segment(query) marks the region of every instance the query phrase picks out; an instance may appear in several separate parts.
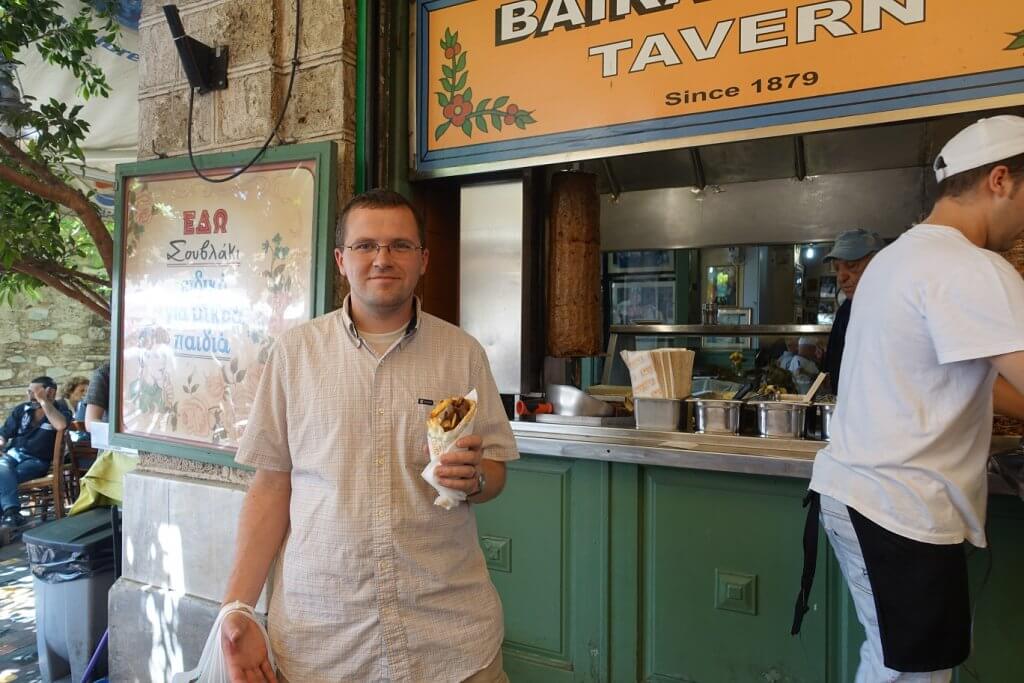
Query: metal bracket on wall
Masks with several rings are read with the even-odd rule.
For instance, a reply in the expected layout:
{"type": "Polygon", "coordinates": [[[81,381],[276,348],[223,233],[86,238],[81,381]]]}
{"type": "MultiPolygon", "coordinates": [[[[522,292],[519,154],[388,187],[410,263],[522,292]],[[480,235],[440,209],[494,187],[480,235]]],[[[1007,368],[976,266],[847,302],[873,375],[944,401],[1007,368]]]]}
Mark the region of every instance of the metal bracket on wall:
{"type": "Polygon", "coordinates": [[[618,202],[618,196],[623,195],[623,187],[622,183],[618,182],[618,178],[615,174],[615,170],[611,168],[611,163],[606,159],[601,159],[601,166],[604,170],[604,174],[608,181],[608,187],[611,191],[611,202],[618,202]]]}
{"type": "Polygon", "coordinates": [[[694,147],[689,149],[692,164],[694,171],[695,185],[699,190],[703,190],[707,187],[706,177],[699,149],[700,148],[694,147]]]}
{"type": "Polygon", "coordinates": [[[617,201],[622,192],[621,185],[608,159],[604,157],[601,161],[611,192],[612,200],[617,201]]]}
{"type": "Polygon", "coordinates": [[[794,145],[794,151],[795,173],[798,180],[803,181],[806,177],[806,157],[805,152],[804,139],[802,135],[797,135],[793,137],[794,145]]]}

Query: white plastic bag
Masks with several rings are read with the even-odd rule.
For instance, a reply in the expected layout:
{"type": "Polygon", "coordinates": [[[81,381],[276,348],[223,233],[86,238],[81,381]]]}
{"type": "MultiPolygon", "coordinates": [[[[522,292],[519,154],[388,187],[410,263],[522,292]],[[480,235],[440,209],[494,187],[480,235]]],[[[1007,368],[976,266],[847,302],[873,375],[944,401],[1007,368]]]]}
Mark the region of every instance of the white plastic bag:
{"type": "Polygon", "coordinates": [[[433,504],[448,510],[453,509],[468,497],[465,492],[447,488],[440,484],[435,473],[436,468],[441,465],[441,457],[448,452],[466,450],[456,448],[454,444],[461,438],[472,434],[478,405],[477,392],[475,388],[464,397],[473,402],[473,406],[469,413],[455,429],[447,432],[428,421],[427,426],[427,438],[430,457],[430,462],[420,475],[439,493],[433,504]]]}
{"type": "Polygon", "coordinates": [[[276,672],[277,668],[267,631],[260,619],[249,605],[236,601],[224,606],[220,611],[208,637],[198,664],[193,670],[175,674],[170,683],[190,683],[194,681],[201,683],[230,683],[229,675],[221,643],[221,628],[224,618],[230,613],[239,612],[245,615],[257,625],[265,640],[270,666],[276,672]]]}

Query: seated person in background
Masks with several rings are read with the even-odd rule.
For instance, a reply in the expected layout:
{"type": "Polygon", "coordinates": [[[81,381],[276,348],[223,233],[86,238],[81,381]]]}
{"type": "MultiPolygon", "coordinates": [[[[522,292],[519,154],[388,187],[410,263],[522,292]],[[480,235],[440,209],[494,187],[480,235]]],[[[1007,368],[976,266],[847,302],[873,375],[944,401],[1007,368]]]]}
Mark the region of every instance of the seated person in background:
{"type": "Polygon", "coordinates": [[[32,380],[27,389],[27,401],[14,408],[0,430],[0,447],[4,452],[0,459],[0,507],[2,514],[0,525],[14,527],[22,523],[17,489],[19,483],[43,476],[48,472],[52,460],[57,431],[69,427],[71,414],[64,405],[55,401],[57,386],[52,377],[42,376],[32,380]]]}
{"type": "Polygon", "coordinates": [[[769,345],[760,347],[755,357],[755,368],[764,368],[769,365],[778,365],[781,357],[785,353],[787,348],[785,340],[781,338],[777,338],[769,345]]]}
{"type": "Polygon", "coordinates": [[[76,376],[69,379],[65,384],[61,394],[61,400],[72,414],[75,421],[84,421],[85,406],[84,399],[90,383],[89,378],[82,376],[76,376]]]}
{"type": "Polygon", "coordinates": [[[814,339],[809,337],[800,337],[798,344],[798,353],[790,359],[789,363],[786,367],[792,375],[799,393],[807,393],[820,371],[818,364],[821,352],[814,339]]]}
{"type": "Polygon", "coordinates": [[[792,338],[785,338],[785,349],[778,360],[778,366],[788,370],[791,360],[798,355],[798,344],[796,339],[792,338]]]}
{"type": "Polygon", "coordinates": [[[94,371],[84,401],[86,405],[84,417],[86,430],[91,432],[91,422],[107,422],[107,412],[109,396],[109,362],[105,362],[94,371]]]}

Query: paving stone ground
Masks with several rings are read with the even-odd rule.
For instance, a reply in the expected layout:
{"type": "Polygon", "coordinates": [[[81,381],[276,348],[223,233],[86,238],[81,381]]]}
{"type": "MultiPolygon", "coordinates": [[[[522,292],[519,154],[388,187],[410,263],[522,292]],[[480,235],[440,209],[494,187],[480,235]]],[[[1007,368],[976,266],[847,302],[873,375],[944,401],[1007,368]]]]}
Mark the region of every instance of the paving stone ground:
{"type": "Polygon", "coordinates": [[[0,547],[0,683],[34,683],[42,681],[39,671],[36,644],[35,619],[35,606],[31,575],[23,544],[20,540],[0,547]]]}

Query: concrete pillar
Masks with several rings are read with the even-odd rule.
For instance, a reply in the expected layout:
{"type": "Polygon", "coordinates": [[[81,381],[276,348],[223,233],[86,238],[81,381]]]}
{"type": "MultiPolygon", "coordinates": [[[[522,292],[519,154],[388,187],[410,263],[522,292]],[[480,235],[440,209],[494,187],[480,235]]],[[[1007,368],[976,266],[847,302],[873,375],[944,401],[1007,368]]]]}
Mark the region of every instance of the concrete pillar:
{"type": "MultiPolygon", "coordinates": [[[[166,681],[175,672],[194,665],[218,609],[232,558],[236,522],[249,476],[237,470],[143,452],[138,470],[126,479],[124,510],[124,576],[110,593],[111,681],[166,681]]],[[[207,44],[230,46],[229,88],[195,98],[193,117],[193,150],[197,153],[254,148],[263,144],[284,104],[295,36],[294,0],[177,0],[187,33],[207,44]]],[[[299,44],[299,67],[286,113],[274,144],[334,140],[338,147],[338,202],[343,205],[353,191],[355,134],[356,0],[303,0],[299,44]]],[[[185,154],[188,86],[161,10],[164,0],[144,0],[140,26],[139,159],[185,154]]]]}

